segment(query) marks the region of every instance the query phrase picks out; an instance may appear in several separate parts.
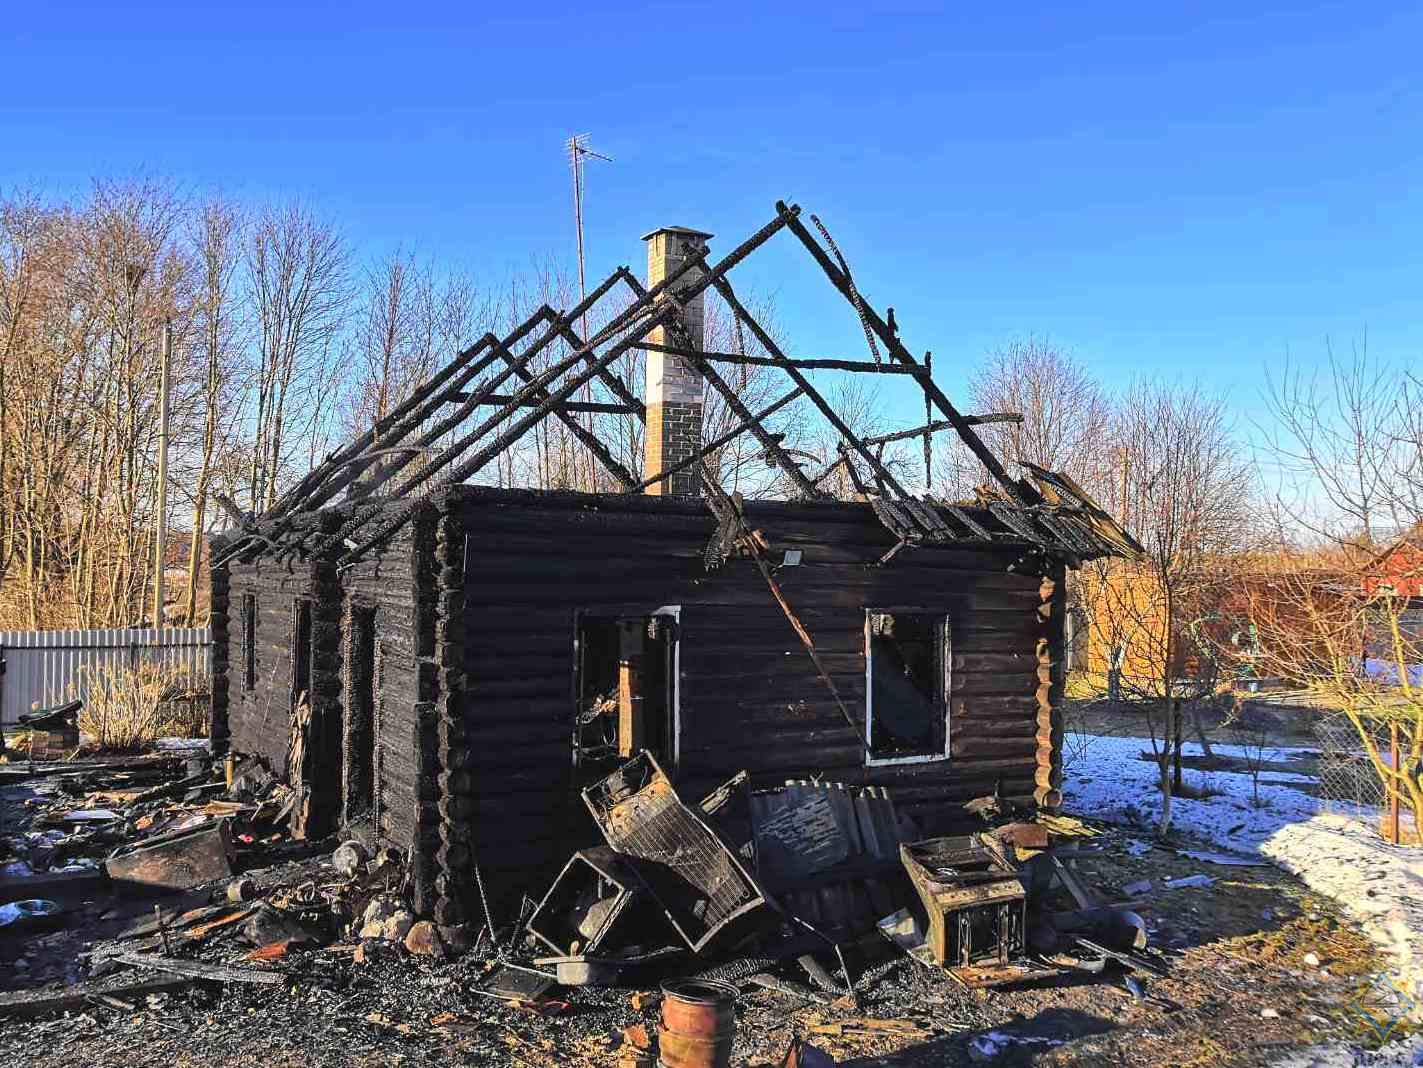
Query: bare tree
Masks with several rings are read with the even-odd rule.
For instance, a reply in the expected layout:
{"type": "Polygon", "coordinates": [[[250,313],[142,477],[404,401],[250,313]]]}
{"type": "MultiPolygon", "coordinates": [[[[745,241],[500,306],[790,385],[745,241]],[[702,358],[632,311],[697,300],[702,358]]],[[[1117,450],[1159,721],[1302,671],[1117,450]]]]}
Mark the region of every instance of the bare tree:
{"type": "Polygon", "coordinates": [[[1162,799],[1161,833],[1170,826],[1173,756],[1180,758],[1182,704],[1210,694],[1215,676],[1199,662],[1203,652],[1190,624],[1205,612],[1227,579],[1222,562],[1247,540],[1251,522],[1251,480],[1222,401],[1194,386],[1141,381],[1132,386],[1123,401],[1116,434],[1123,468],[1119,480],[1125,491],[1118,516],[1146,550],[1140,560],[1097,560],[1083,569],[1084,601],[1099,643],[1111,651],[1124,691],[1146,703],[1154,753],[1158,764],[1162,799]]]}
{"type": "Polygon", "coordinates": [[[1280,477],[1276,500],[1284,521],[1341,544],[1354,544],[1367,548],[1407,525],[1420,514],[1420,478],[1423,474],[1423,422],[1416,407],[1418,378],[1387,362],[1369,356],[1366,334],[1344,357],[1327,344],[1327,363],[1322,370],[1307,370],[1287,360],[1277,377],[1267,369],[1266,407],[1273,420],[1264,427],[1268,453],[1278,462],[1280,477]]]}
{"type": "MultiPolygon", "coordinates": [[[[788,476],[770,460],[761,442],[749,432],[740,434],[708,457],[708,467],[723,488],[749,498],[786,496],[792,491],[788,476]]],[[[755,414],[794,388],[783,371],[759,365],[718,365],[714,367],[742,405],[755,414]]],[[[769,354],[753,335],[746,331],[729,306],[715,292],[707,295],[704,322],[705,349],[765,357],[769,354]]],[[[780,444],[795,461],[814,465],[824,457],[801,439],[807,423],[804,401],[790,403],[765,421],[766,432],[780,436],[780,444]]],[[[703,440],[714,441],[732,430],[744,421],[719,391],[707,385],[703,421],[703,440]]],[[[773,300],[742,292],[741,299],[779,348],[784,342],[773,300]]]]}
{"type": "Polygon", "coordinates": [[[342,324],[348,301],[348,250],[344,239],[334,227],[300,204],[265,210],[254,221],[247,239],[246,266],[257,330],[254,439],[250,464],[250,500],[254,512],[271,506],[292,455],[293,438],[320,432],[321,406],[306,403],[317,398],[329,377],[333,343],[342,324]]]}
{"type": "MultiPolygon", "coordinates": [[[[399,251],[367,269],[351,316],[348,245],[332,225],[301,204],[250,208],[220,197],[187,198],[162,181],[97,182],[87,196],[50,204],[23,193],[0,196],[0,625],[89,627],[128,624],[138,618],[151,574],[157,517],[157,368],[164,323],[174,326],[169,494],[188,514],[177,522],[188,545],[188,574],[180,609],[189,621],[201,618],[205,599],[204,544],[216,518],[207,502],[219,493],[263,511],[292,476],[321,459],[335,435],[364,429],[486,330],[503,336],[539,308],[568,309],[577,287],[557,261],[533,261],[490,300],[461,272],[399,251]]],[[[635,478],[643,468],[643,430],[636,414],[617,410],[643,391],[642,368],[623,366],[621,385],[599,375],[574,399],[613,402],[541,422],[485,474],[502,485],[608,491],[619,484],[580,439],[593,430],[635,478]]],[[[782,494],[782,473],[766,463],[762,444],[744,435],[713,454],[710,462],[724,485],[750,496],[782,494]]],[[[748,366],[724,375],[748,408],[758,409],[790,384],[773,369],[748,366]]],[[[711,294],[707,316],[708,346],[764,355],[711,294]]],[[[704,435],[717,438],[741,421],[733,407],[709,390],[704,435]]],[[[530,363],[534,375],[572,354],[579,341],[564,332],[530,363]]],[[[788,449],[799,449],[800,413],[793,404],[779,413],[773,428],[788,449]]],[[[470,430],[469,422],[438,431],[430,420],[430,449],[445,449],[470,430]]],[[[599,332],[619,309],[615,299],[589,318],[586,329],[599,332]]],[[[749,298],[764,322],[774,318],[769,302],[749,298]]],[[[526,379],[515,373],[496,392],[513,393],[526,379]]],[[[497,359],[471,389],[507,368],[497,359]]],[[[429,459],[418,455],[401,462],[413,471],[429,459]]],[[[513,345],[525,353],[533,335],[513,345]]]]}
{"type": "Polygon", "coordinates": [[[1268,569],[1261,569],[1248,587],[1248,615],[1255,637],[1255,657],[1263,673],[1280,676],[1308,689],[1323,706],[1341,712],[1357,731],[1362,749],[1386,797],[1395,798],[1419,820],[1423,820],[1423,634],[1407,599],[1387,592],[1371,596],[1364,591],[1353,566],[1321,566],[1320,554],[1280,556],[1268,569]],[[1397,726],[1403,739],[1401,758],[1396,765],[1380,751],[1379,733],[1397,726]]]}
{"type": "Polygon", "coordinates": [[[1396,429],[1398,465],[1397,469],[1398,479],[1394,484],[1395,506],[1400,514],[1416,523],[1423,515],[1423,377],[1417,370],[1406,372],[1399,384],[1399,424],[1396,429]]]}
{"type": "Polygon", "coordinates": [[[4,256],[0,268],[5,350],[0,426],[4,442],[0,478],[4,514],[0,611],[33,626],[130,622],[141,602],[153,549],[156,351],[161,322],[178,313],[187,300],[188,265],[171,238],[182,207],[169,187],[156,182],[100,183],[83,204],[47,208],[21,197],[2,208],[4,256]]]}
{"type": "Polygon", "coordinates": [[[343,403],[346,432],[359,433],[380,419],[472,340],[486,324],[489,311],[478,306],[479,291],[468,277],[460,273],[440,275],[431,261],[419,261],[411,254],[398,250],[390,256],[366,267],[359,287],[351,332],[346,340],[344,364],[354,376],[343,403]]]}
{"type": "Polygon", "coordinates": [[[200,580],[200,559],[208,524],[207,498],[214,481],[214,468],[237,409],[235,382],[239,313],[236,289],[242,238],[242,219],[235,207],[221,200],[213,200],[202,206],[193,222],[191,238],[198,280],[192,311],[200,365],[195,374],[201,420],[196,441],[196,470],[193,477],[192,522],[183,617],[192,626],[196,618],[200,580]]]}
{"type": "Polygon", "coordinates": [[[970,392],[976,411],[984,413],[1019,413],[1022,422],[988,424],[979,433],[1006,460],[1026,460],[1053,471],[1070,471],[1076,481],[1101,499],[1104,485],[1109,486],[1113,460],[1112,424],[1113,414],[1111,400],[1087,369],[1069,353],[1044,338],[1030,337],[993,350],[970,379],[970,392]]]}

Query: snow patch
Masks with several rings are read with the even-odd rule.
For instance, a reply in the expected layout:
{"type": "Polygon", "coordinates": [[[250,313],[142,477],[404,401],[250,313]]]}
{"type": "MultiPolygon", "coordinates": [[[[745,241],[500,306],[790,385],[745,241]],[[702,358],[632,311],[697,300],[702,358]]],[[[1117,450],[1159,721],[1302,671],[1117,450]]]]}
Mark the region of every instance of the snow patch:
{"type": "MultiPolygon", "coordinates": [[[[1390,845],[1365,823],[1326,811],[1317,798],[1291,785],[1317,781],[1304,774],[1271,772],[1259,782],[1260,806],[1253,804],[1251,777],[1247,772],[1185,769],[1187,784],[1211,794],[1203,799],[1180,797],[1172,799],[1172,828],[1207,839],[1222,848],[1259,855],[1301,879],[1308,887],[1339,902],[1388,955],[1396,981],[1416,995],[1423,990],[1423,849],[1390,845]]],[[[1151,744],[1145,739],[1100,736],[1090,738],[1064,773],[1065,808],[1080,814],[1134,827],[1154,828],[1160,812],[1156,765],[1139,757],[1151,744]]],[[[1273,747],[1263,753],[1265,761],[1286,762],[1316,750],[1273,747]]],[[[1214,745],[1217,754],[1244,756],[1242,746],[1214,745]]],[[[1203,756],[1199,744],[1187,743],[1184,754],[1203,756]]]]}

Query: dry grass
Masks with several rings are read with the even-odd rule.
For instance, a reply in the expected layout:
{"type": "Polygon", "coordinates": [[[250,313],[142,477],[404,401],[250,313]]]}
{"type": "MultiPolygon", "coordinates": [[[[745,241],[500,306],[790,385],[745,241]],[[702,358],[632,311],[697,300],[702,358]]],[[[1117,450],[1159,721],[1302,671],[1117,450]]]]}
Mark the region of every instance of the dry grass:
{"type": "Polygon", "coordinates": [[[143,749],[159,737],[200,737],[208,731],[208,678],[175,666],[156,664],[140,664],[134,667],[104,667],[84,672],[88,695],[78,723],[82,732],[95,738],[101,748],[125,751],[143,749]]]}

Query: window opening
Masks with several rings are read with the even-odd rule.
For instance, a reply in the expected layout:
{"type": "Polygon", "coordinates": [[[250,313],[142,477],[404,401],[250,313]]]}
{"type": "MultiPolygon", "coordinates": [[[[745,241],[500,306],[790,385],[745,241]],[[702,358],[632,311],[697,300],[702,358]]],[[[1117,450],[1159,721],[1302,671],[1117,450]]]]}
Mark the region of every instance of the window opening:
{"type": "Polygon", "coordinates": [[[348,682],[350,690],[348,704],[347,737],[345,746],[346,818],[348,822],[371,811],[374,805],[375,757],[375,713],[377,680],[375,636],[375,608],[354,605],[351,612],[348,640],[348,682]]]}
{"type": "Polygon", "coordinates": [[[661,612],[648,615],[582,613],[578,621],[576,641],[576,718],[573,744],[575,763],[582,767],[607,768],[645,749],[666,765],[676,763],[676,675],[677,625],[675,616],[661,612]]]}
{"type": "Polygon", "coordinates": [[[251,593],[242,595],[241,604],[241,622],[243,665],[243,689],[248,692],[254,690],[256,683],[256,597],[251,593]]]}
{"type": "Polygon", "coordinates": [[[870,762],[887,762],[942,759],[948,755],[949,624],[946,616],[926,613],[874,611],[867,614],[867,740],[870,762]]]}

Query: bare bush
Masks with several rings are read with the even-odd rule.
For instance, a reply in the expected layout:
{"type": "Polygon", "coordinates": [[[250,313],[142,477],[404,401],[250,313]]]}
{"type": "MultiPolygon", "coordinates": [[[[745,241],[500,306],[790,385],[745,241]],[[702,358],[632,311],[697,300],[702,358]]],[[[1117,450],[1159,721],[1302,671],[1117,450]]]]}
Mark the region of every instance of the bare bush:
{"type": "Polygon", "coordinates": [[[104,666],[82,669],[82,679],[88,691],[79,721],[80,731],[95,738],[100,747],[107,750],[132,751],[147,747],[160,737],[202,737],[208,733],[208,712],[206,696],[210,688],[208,679],[178,666],[140,662],[137,666],[104,666]]]}

